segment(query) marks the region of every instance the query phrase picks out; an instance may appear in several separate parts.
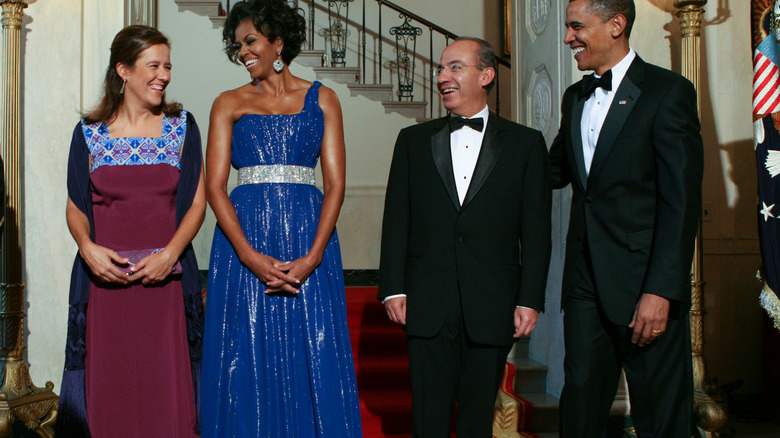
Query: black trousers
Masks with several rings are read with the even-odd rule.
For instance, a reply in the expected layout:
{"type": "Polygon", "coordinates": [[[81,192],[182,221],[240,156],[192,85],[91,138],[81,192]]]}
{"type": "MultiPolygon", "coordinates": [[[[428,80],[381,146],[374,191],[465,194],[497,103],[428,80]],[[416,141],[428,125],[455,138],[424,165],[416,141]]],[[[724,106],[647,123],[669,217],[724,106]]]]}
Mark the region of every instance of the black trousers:
{"type": "Polygon", "coordinates": [[[460,305],[455,303],[450,311],[447,320],[439,333],[434,338],[408,337],[412,398],[413,438],[449,438],[453,415],[457,401],[456,429],[458,438],[492,438],[492,428],[494,405],[504,370],[507,356],[512,346],[496,346],[477,344],[470,340],[463,322],[460,305]]]}
{"type": "Polygon", "coordinates": [[[590,259],[582,256],[570,291],[564,302],[564,337],[566,353],[564,362],[565,382],[560,402],[560,433],[562,438],[600,438],[617,390],[621,367],[625,370],[631,405],[631,416],[639,438],[690,438],[693,425],[693,385],[689,317],[689,308],[681,303],[672,301],[666,332],[649,345],[640,348],[631,342],[633,329],[611,323],[603,311],[598,291],[594,284],[590,259]]]}

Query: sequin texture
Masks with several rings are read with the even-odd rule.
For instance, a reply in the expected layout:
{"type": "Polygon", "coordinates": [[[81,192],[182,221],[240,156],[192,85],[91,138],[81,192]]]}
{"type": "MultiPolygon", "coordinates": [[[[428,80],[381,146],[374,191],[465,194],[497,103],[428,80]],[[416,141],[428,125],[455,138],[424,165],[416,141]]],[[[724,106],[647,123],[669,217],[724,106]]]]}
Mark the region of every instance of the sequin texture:
{"type": "MultiPolygon", "coordinates": [[[[320,265],[301,286],[297,295],[264,293],[266,287],[239,260],[228,240],[217,226],[213,240],[208,286],[202,381],[202,437],[335,438],[361,437],[359,402],[346,316],[344,280],[337,234],[332,235],[320,265]]],[[[245,236],[254,249],[282,261],[291,261],[306,255],[313,243],[322,205],[322,194],[315,185],[281,182],[239,185],[231,192],[230,197],[245,236]]],[[[315,168],[324,132],[324,117],[317,101],[319,82],[307,92],[303,112],[291,115],[246,115],[234,124],[231,158],[234,167],[271,166],[315,168]]]]}
{"type": "Polygon", "coordinates": [[[314,168],[302,166],[288,165],[259,165],[240,168],[238,175],[238,185],[250,184],[273,183],[289,183],[306,184],[315,185],[315,179],[314,168]]]}

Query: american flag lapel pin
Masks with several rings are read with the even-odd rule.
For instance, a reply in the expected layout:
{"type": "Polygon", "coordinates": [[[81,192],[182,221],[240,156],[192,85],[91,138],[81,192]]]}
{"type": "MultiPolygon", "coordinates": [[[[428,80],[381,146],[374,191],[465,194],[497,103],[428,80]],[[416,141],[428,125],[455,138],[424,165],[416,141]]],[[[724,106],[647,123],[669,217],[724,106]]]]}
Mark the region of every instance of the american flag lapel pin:
{"type": "Polygon", "coordinates": [[[627,104],[627,100],[619,100],[618,104],[621,105],[625,105],[627,104]]]}

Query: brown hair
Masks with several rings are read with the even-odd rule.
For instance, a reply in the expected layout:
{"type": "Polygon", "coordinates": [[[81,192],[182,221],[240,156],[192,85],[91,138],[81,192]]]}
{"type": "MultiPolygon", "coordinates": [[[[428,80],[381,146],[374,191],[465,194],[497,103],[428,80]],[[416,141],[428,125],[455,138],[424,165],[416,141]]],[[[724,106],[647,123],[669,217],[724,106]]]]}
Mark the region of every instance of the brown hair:
{"type": "MultiPolygon", "coordinates": [[[[123,85],[123,80],[116,71],[116,66],[119,62],[132,68],[143,51],[152,46],[159,44],[163,44],[170,47],[167,37],[152,27],[140,25],[132,25],[124,28],[116,35],[111,45],[109,64],[107,68],[101,97],[96,107],[84,115],[84,123],[106,122],[112,120],[123,101],[123,95],[120,91],[123,85]]],[[[176,102],[166,103],[164,94],[159,108],[167,117],[177,117],[181,115],[182,105],[176,102]]]]}

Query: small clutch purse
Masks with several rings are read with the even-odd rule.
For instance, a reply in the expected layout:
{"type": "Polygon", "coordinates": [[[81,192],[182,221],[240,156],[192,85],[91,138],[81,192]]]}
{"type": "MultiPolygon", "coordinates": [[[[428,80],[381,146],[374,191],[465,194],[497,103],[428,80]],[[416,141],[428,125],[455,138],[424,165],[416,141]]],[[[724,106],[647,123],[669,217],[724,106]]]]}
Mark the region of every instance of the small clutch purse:
{"type": "MultiPolygon", "coordinates": [[[[126,273],[131,273],[130,268],[138,263],[147,256],[154,254],[163,250],[165,248],[156,248],[152,249],[147,249],[123,251],[116,252],[121,257],[125,257],[129,259],[127,266],[118,266],[120,270],[126,273]]],[[[182,274],[182,269],[180,261],[177,261],[170,275],[177,275],[182,274]]]]}

